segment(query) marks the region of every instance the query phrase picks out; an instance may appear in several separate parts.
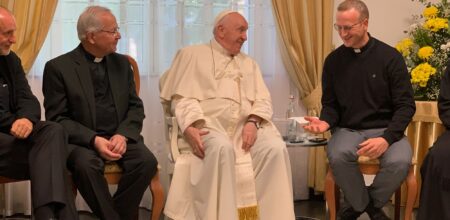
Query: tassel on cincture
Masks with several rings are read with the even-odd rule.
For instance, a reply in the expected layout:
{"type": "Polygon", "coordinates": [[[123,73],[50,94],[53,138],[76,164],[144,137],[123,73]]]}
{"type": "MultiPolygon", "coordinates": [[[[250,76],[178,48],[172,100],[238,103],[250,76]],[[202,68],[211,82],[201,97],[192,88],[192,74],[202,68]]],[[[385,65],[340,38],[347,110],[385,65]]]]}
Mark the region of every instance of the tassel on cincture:
{"type": "Polygon", "coordinates": [[[239,208],[238,209],[239,220],[259,220],[259,209],[257,205],[256,206],[252,206],[239,208]]]}

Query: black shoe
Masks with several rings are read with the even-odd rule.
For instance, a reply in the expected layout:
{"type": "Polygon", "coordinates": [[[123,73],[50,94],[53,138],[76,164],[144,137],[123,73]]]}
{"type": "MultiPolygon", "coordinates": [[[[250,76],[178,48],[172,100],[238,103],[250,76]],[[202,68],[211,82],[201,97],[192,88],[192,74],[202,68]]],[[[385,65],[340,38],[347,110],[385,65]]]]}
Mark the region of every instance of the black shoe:
{"type": "Polygon", "coordinates": [[[383,208],[378,208],[374,207],[372,202],[370,202],[367,207],[365,211],[369,216],[371,220],[391,220],[384,212],[382,209],[383,208]]]}
{"type": "Polygon", "coordinates": [[[359,212],[354,210],[351,206],[347,207],[344,207],[340,209],[337,216],[337,220],[357,220],[357,218],[364,212],[359,212]]]}

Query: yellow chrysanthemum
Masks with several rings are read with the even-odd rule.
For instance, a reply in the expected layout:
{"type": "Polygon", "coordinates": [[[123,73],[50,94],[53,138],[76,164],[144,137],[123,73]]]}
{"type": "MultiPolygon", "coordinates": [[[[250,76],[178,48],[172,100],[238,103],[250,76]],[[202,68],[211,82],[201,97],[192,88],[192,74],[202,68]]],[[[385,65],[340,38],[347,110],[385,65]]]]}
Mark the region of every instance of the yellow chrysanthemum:
{"type": "Polygon", "coordinates": [[[424,46],[426,47],[423,47],[419,49],[417,54],[419,58],[421,58],[423,60],[428,60],[433,54],[434,50],[433,48],[429,46],[424,46]]]}
{"type": "Polygon", "coordinates": [[[413,44],[413,41],[409,38],[405,38],[402,40],[395,46],[398,51],[405,57],[409,55],[410,53],[410,49],[413,44]]]}
{"type": "Polygon", "coordinates": [[[427,19],[436,18],[437,16],[438,10],[439,9],[434,6],[430,6],[430,7],[425,8],[423,12],[423,16],[427,19]]]}
{"type": "Polygon", "coordinates": [[[425,63],[420,64],[414,68],[411,72],[411,83],[416,84],[417,84],[421,87],[426,87],[427,85],[427,83],[431,75],[433,75],[436,73],[436,69],[429,64],[430,63],[425,62],[425,63]]]}
{"type": "Polygon", "coordinates": [[[424,28],[434,32],[436,32],[442,29],[447,29],[448,27],[448,20],[443,18],[431,18],[433,19],[428,19],[424,24],[423,26],[424,28]]]}

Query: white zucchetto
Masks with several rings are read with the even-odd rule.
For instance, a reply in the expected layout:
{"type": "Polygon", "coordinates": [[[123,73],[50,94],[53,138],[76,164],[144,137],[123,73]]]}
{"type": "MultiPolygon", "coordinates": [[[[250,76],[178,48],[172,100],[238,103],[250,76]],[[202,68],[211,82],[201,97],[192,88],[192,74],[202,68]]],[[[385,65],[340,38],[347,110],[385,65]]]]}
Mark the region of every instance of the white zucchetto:
{"type": "Polygon", "coordinates": [[[226,16],[229,14],[234,13],[239,13],[236,11],[229,10],[225,10],[221,12],[216,16],[216,17],[214,21],[214,24],[213,28],[215,29],[220,21],[226,16]]]}

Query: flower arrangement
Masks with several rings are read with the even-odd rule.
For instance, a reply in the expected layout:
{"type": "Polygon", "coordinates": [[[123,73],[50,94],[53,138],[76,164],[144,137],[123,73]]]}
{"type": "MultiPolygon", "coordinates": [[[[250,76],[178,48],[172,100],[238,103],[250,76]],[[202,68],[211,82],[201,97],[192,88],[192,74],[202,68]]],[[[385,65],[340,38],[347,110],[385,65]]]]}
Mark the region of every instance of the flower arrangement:
{"type": "Polygon", "coordinates": [[[416,99],[421,100],[437,100],[439,93],[440,80],[445,71],[448,60],[450,56],[450,31],[448,21],[450,17],[450,6],[447,0],[442,0],[436,3],[431,3],[426,0],[417,0],[425,6],[422,15],[413,15],[414,23],[406,32],[409,36],[397,43],[396,48],[403,56],[411,76],[411,83],[412,83],[416,99]]]}

